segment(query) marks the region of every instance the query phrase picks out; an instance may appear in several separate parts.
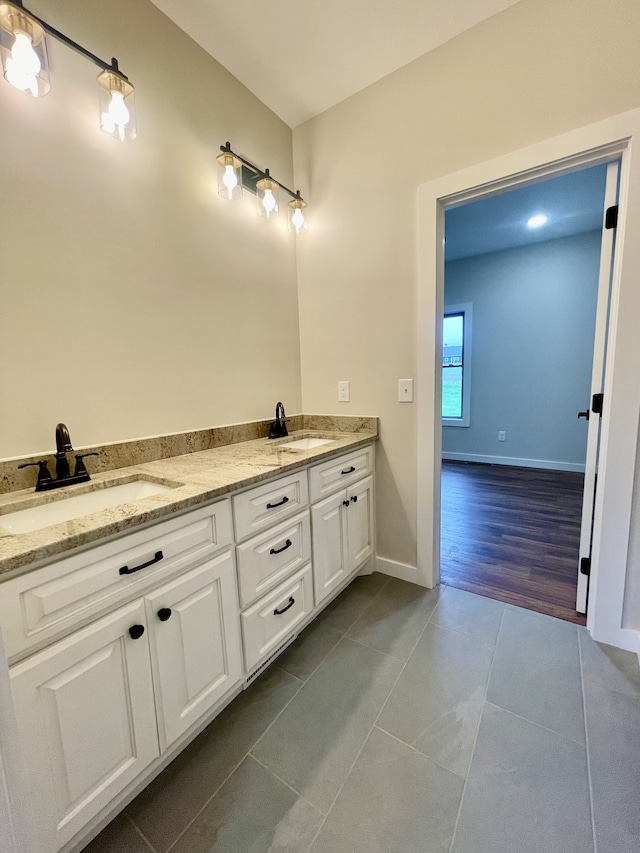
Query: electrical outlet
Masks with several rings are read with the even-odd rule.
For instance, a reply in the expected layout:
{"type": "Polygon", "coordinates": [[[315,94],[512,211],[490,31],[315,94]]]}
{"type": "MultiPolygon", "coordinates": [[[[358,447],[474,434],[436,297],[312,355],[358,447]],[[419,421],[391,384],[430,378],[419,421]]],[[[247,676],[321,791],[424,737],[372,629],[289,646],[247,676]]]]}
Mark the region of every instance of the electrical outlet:
{"type": "Polygon", "coordinates": [[[350,382],[347,380],[343,380],[338,382],[338,402],[350,402],[350,382]]]}
{"type": "Polygon", "coordinates": [[[400,379],[398,382],[398,402],[413,402],[413,379],[400,379]]]}
{"type": "Polygon", "coordinates": [[[498,432],[498,440],[503,442],[506,441],[506,431],[502,430],[501,430],[499,431],[498,432]]]}

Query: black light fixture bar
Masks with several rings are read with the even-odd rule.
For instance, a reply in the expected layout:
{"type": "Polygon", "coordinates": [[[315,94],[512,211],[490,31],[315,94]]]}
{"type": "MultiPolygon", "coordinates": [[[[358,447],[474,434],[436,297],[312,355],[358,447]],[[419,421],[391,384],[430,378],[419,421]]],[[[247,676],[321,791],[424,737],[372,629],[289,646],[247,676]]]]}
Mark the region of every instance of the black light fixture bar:
{"type": "Polygon", "coordinates": [[[243,184],[255,194],[257,181],[265,178],[270,178],[277,183],[279,187],[287,193],[294,199],[298,199],[303,200],[298,190],[296,193],[281,183],[267,171],[263,171],[230,148],[230,144],[227,140],[226,145],[220,145],[221,152],[230,154],[238,160],[254,174],[247,175],[245,180],[245,168],[242,170],[243,184]]]}
{"type": "Polygon", "coordinates": [[[112,57],[111,63],[108,63],[46,22],[38,16],[25,7],[22,0],[12,0],[13,4],[21,9],[40,24],[47,33],[56,39],[91,61],[97,66],[103,70],[113,72],[123,79],[128,81],[128,77],[121,72],[118,66],[118,62],[116,58],[112,57]]]}

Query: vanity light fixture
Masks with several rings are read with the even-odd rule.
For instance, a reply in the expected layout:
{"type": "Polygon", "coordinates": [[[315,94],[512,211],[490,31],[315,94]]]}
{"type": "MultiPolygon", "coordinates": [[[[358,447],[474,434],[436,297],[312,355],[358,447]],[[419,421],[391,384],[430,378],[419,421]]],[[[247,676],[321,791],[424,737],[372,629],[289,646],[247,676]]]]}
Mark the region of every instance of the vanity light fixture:
{"type": "Polygon", "coordinates": [[[50,90],[49,68],[45,35],[49,35],[76,51],[102,69],[96,80],[100,89],[100,126],[103,131],[122,141],[136,138],[136,133],[133,106],[134,87],[119,69],[117,60],[113,57],[111,63],[106,62],[25,8],[21,0],[11,0],[11,2],[0,2],[0,51],[2,55],[4,77],[12,86],[39,98],[50,90]]]}
{"type": "Polygon", "coordinates": [[[294,192],[271,176],[268,168],[263,170],[231,150],[230,142],[220,146],[221,154],[217,155],[219,195],[231,201],[241,197],[244,188],[256,196],[258,214],[267,219],[275,219],[279,213],[279,189],[288,194],[293,199],[289,204],[289,228],[298,234],[307,231],[306,217],[303,212],[308,206],[298,191],[294,192]]]}
{"type": "Polygon", "coordinates": [[[0,49],[2,56],[3,74],[8,83],[16,88],[37,98],[46,95],[50,89],[49,66],[45,30],[37,18],[15,3],[3,2],[0,6],[0,49]]]}
{"type": "Polygon", "coordinates": [[[279,184],[269,176],[269,169],[265,169],[264,177],[256,182],[258,215],[265,217],[267,219],[273,219],[279,215],[279,184]]]}
{"type": "Polygon", "coordinates": [[[308,230],[307,225],[306,218],[303,212],[308,205],[301,197],[298,190],[296,196],[293,200],[288,203],[289,211],[289,230],[293,230],[297,234],[303,233],[308,230]]]}

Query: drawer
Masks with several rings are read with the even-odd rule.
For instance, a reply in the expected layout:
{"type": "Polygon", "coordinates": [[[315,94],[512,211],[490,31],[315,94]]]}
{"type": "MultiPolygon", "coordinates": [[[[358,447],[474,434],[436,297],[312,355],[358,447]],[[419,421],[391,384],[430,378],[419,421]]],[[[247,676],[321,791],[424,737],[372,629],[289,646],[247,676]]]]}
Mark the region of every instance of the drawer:
{"type": "Polygon", "coordinates": [[[309,564],[241,614],[245,664],[248,673],[263,659],[267,657],[288,639],[295,634],[297,626],[301,624],[313,609],[313,590],[311,565],[309,564]]]}
{"type": "Polygon", "coordinates": [[[246,607],[283,581],[311,559],[311,543],[309,515],[307,511],[278,525],[238,546],[236,550],[237,560],[238,581],[241,607],[246,607]]]}
{"type": "Polygon", "coordinates": [[[324,463],[309,468],[309,486],[311,504],[327,496],[373,472],[374,460],[374,449],[372,444],[324,463]]]}
{"type": "Polygon", "coordinates": [[[78,624],[115,605],[142,592],[152,584],[173,574],[189,568],[233,541],[230,500],[225,500],[211,506],[153,526],[48,565],[0,584],[0,618],[7,654],[10,658],[35,645],[73,628],[78,624]]]}
{"type": "Polygon", "coordinates": [[[291,516],[308,505],[308,489],[306,472],[304,470],[294,474],[274,480],[233,497],[233,507],[237,543],[266,529],[274,524],[291,516]]]}

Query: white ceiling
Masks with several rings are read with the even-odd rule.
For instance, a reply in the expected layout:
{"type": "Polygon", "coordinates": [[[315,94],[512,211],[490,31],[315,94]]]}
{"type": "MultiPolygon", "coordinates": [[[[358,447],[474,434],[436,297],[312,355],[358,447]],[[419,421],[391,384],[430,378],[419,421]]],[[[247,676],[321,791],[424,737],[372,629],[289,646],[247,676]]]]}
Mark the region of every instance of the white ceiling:
{"type": "Polygon", "coordinates": [[[292,128],[350,96],[489,17],[514,4],[517,0],[318,0],[174,0],[153,0],[154,4],[247,87],[292,128]]]}
{"type": "Polygon", "coordinates": [[[607,165],[600,165],[505,192],[446,211],[445,222],[446,247],[445,256],[448,261],[578,234],[601,228],[604,209],[604,197],[607,165]],[[547,223],[536,229],[527,228],[528,219],[537,214],[547,215],[547,223]]]}

